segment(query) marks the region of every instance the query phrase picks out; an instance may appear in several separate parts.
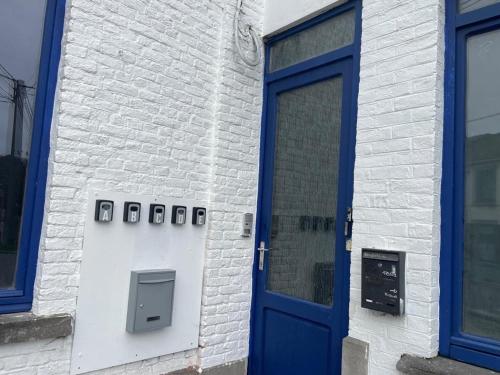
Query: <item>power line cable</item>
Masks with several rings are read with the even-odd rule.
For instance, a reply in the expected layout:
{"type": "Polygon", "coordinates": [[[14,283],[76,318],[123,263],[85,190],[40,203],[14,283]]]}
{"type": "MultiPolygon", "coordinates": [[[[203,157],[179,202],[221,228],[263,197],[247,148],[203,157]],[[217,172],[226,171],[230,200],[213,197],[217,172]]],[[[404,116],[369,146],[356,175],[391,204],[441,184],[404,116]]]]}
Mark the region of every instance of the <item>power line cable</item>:
{"type": "Polygon", "coordinates": [[[4,92],[5,94],[10,96],[10,93],[2,87],[0,85],[0,90],[4,92]]]}
{"type": "Polygon", "coordinates": [[[0,69],[5,72],[3,73],[9,76],[8,77],[11,79],[15,79],[14,78],[10,72],[0,63],[0,69]]]}
{"type": "Polygon", "coordinates": [[[12,80],[14,79],[6,75],[0,73],[0,77],[3,78],[10,80],[12,80]]]}
{"type": "Polygon", "coordinates": [[[25,107],[24,110],[28,117],[29,117],[32,123],[33,120],[33,115],[28,107],[25,107]]]}

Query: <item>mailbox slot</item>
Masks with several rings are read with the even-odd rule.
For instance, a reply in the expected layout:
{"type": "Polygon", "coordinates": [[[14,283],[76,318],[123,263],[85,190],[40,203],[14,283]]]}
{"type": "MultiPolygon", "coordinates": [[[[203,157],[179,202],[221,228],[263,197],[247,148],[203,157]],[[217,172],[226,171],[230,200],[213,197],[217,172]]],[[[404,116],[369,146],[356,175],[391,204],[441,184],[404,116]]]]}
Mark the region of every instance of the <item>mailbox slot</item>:
{"type": "Polygon", "coordinates": [[[175,277],[175,270],[145,270],[143,271],[132,271],[131,276],[126,330],[131,333],[152,331],[172,325],[173,297],[174,297],[175,277]]]}
{"type": "Polygon", "coordinates": [[[403,252],[378,250],[374,249],[362,249],[362,272],[361,305],[362,307],[395,315],[400,315],[404,313],[405,285],[405,253],[403,252]]]}

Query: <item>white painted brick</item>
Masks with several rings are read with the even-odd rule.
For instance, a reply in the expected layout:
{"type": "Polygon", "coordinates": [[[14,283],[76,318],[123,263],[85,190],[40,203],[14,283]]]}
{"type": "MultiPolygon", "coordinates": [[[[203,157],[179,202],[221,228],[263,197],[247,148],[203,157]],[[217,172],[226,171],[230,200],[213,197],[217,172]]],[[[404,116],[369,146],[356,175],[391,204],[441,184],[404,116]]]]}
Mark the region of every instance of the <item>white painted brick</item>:
{"type": "MultiPolygon", "coordinates": [[[[88,190],[94,188],[134,193],[161,194],[209,200],[208,240],[204,278],[200,343],[204,343],[203,349],[178,353],[101,371],[95,374],[159,374],[190,366],[210,366],[245,358],[248,352],[251,270],[253,259],[253,240],[240,238],[241,214],[255,211],[256,204],[262,85],[262,67],[252,68],[245,67],[234,48],[232,29],[236,1],[153,0],[145,2],[130,0],[68,0],[67,6],[63,47],[52,129],[45,221],[41,240],[33,310],[36,314],[69,313],[74,315],[78,290],[85,215],[91,202],[87,202],[88,190]]],[[[42,342],[1,346],[0,351],[0,374],[68,374],[70,361],[71,338],[50,343],[42,342]]],[[[262,1],[245,2],[245,17],[259,30],[262,25],[262,1]]]]}
{"type": "Polygon", "coordinates": [[[444,47],[443,40],[443,2],[439,0],[401,0],[363,2],[363,27],[361,53],[361,63],[354,192],[354,208],[353,247],[351,277],[350,335],[370,343],[369,374],[397,374],[396,363],[404,352],[429,357],[437,354],[439,288],[438,279],[439,229],[440,222],[439,203],[440,188],[443,66],[444,47]],[[360,251],[361,247],[376,247],[407,251],[407,288],[406,315],[396,318],[367,311],[360,308],[360,251]]]}
{"type": "MultiPolygon", "coordinates": [[[[262,66],[255,69],[244,66],[234,50],[231,25],[236,0],[152,0],[145,2],[130,0],[68,0],[57,96],[52,128],[45,221],[41,241],[33,311],[39,314],[66,312],[74,315],[77,298],[85,216],[91,202],[87,202],[87,192],[93,189],[204,199],[210,200],[199,342],[201,348],[99,371],[94,374],[159,374],[190,366],[209,367],[247,357],[254,240],[240,238],[241,214],[256,210],[262,83],[262,66]]],[[[395,364],[402,352],[430,356],[437,352],[440,157],[441,153],[443,58],[443,0],[377,0],[364,2],[354,195],[355,218],[351,274],[350,334],[370,343],[370,375],[396,373],[395,364]],[[360,309],[360,250],[363,246],[408,250],[407,265],[408,300],[406,316],[397,319],[360,309]]],[[[0,346],[0,374],[67,374],[70,364],[71,338],[12,345],[0,346]]],[[[263,5],[262,0],[246,2],[246,16],[260,29],[263,5]]]]}

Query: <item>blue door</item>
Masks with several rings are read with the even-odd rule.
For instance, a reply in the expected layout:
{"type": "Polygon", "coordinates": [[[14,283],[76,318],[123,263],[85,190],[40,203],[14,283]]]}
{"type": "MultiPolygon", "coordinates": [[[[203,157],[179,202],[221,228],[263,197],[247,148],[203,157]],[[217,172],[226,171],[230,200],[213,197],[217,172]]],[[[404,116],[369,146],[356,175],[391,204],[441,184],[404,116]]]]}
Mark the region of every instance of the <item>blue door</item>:
{"type": "Polygon", "coordinates": [[[268,83],[262,136],[259,202],[259,210],[257,219],[253,309],[249,373],[254,375],[307,374],[321,375],[340,374],[342,337],[347,336],[350,256],[346,248],[350,236],[355,127],[352,108],[355,85],[353,78],[353,58],[347,57],[268,83]]]}

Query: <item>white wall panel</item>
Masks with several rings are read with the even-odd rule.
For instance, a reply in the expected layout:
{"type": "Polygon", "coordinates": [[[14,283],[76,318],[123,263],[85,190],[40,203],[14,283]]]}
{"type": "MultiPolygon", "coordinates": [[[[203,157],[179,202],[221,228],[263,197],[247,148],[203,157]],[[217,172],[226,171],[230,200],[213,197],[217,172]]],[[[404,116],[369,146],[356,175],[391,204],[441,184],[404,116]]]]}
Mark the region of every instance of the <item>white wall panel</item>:
{"type": "Polygon", "coordinates": [[[90,193],[84,236],[84,250],[81,268],[81,276],[76,315],[75,332],[71,370],[76,374],[173,353],[198,347],[204,252],[207,225],[199,226],[190,224],[192,207],[208,207],[206,202],[160,196],[150,196],[108,192],[104,193],[90,193]],[[126,331],[126,323],[131,270],[172,269],[176,271],[172,325],[155,331],[131,334],[126,331]],[[94,222],[94,205],[96,199],[114,200],[115,209],[113,221],[109,223],[94,222]],[[141,202],[141,221],[137,224],[123,223],[123,205],[125,201],[141,202]],[[148,219],[150,203],[166,204],[167,210],[165,223],[160,225],[149,224],[148,219]],[[188,214],[185,225],[175,225],[170,223],[172,205],[186,205],[188,214]]]}

